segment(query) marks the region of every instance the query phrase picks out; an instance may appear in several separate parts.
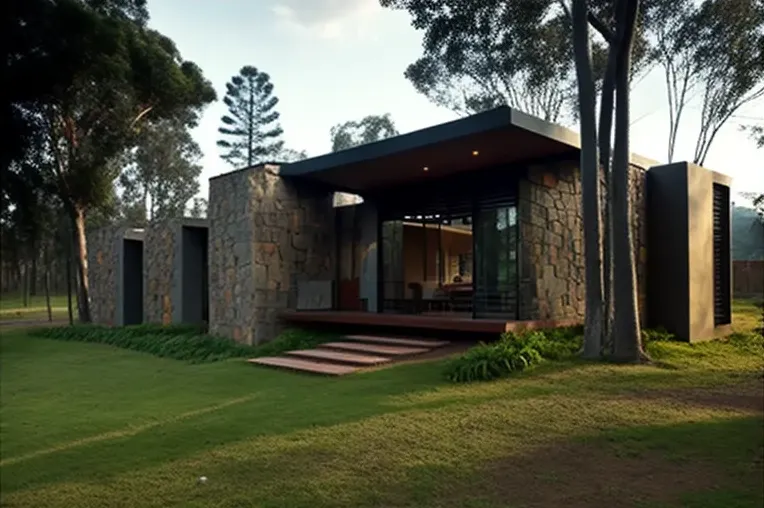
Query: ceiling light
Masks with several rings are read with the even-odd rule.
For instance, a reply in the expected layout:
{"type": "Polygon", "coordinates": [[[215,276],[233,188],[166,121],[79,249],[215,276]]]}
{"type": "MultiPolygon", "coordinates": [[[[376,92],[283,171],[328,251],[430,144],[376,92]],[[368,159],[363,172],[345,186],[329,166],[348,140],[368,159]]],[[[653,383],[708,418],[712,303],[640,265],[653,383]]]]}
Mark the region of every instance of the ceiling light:
{"type": "Polygon", "coordinates": [[[423,166],[423,171],[429,171],[429,167],[425,166],[424,168],[423,166]]]}
{"type": "Polygon", "coordinates": [[[475,149],[472,153],[473,156],[478,156],[479,154],[480,153],[476,150],[475,149]]]}

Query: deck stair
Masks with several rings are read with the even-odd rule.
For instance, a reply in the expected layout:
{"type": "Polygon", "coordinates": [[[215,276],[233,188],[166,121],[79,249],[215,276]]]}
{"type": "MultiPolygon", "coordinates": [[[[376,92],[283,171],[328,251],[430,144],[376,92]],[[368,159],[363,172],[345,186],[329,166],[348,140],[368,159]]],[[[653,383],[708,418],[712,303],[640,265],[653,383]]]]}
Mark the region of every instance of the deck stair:
{"type": "Polygon", "coordinates": [[[423,354],[449,344],[447,341],[363,335],[348,335],[341,340],[322,344],[313,349],[289,351],[280,356],[255,358],[248,360],[252,364],[309,373],[337,376],[348,374],[363,368],[387,364],[423,354]]]}

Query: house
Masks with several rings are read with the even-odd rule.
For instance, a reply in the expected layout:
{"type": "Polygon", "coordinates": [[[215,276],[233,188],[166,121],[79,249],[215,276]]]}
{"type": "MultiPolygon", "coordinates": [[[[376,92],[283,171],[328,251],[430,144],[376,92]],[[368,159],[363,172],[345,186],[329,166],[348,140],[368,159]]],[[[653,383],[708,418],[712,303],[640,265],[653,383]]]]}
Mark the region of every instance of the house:
{"type": "MultiPolygon", "coordinates": [[[[455,121],[373,143],[289,164],[263,164],[210,178],[208,214],[208,311],[210,332],[252,344],[270,340],[288,323],[321,323],[497,333],[518,326],[547,326],[584,320],[584,272],[578,136],[573,132],[504,106],[455,121]],[[338,191],[362,197],[345,206],[335,206],[338,191]]],[[[642,324],[665,327],[685,340],[704,340],[724,331],[730,323],[729,178],[689,163],[664,165],[632,155],[630,165],[631,222],[642,324]]]]}

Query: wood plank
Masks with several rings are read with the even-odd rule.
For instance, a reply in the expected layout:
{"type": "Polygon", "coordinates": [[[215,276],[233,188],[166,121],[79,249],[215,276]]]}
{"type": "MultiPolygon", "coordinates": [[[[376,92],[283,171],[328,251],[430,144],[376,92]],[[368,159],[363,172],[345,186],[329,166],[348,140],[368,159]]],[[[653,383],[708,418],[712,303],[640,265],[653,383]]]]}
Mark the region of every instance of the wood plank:
{"type": "Polygon", "coordinates": [[[349,311],[285,311],[280,314],[280,318],[287,322],[302,323],[320,323],[367,326],[376,326],[388,328],[402,328],[440,330],[442,331],[499,334],[508,331],[515,331],[533,329],[543,329],[579,325],[583,322],[578,319],[544,320],[530,321],[509,321],[502,319],[473,319],[469,317],[460,317],[452,315],[419,315],[384,313],[349,311]]]}
{"type": "Polygon", "coordinates": [[[412,355],[428,352],[430,348],[419,348],[399,346],[359,343],[355,342],[328,342],[320,345],[320,348],[336,349],[348,351],[367,353],[373,355],[399,356],[412,355]]]}
{"type": "Polygon", "coordinates": [[[393,337],[386,337],[366,335],[347,335],[342,338],[352,341],[368,343],[383,344],[417,347],[435,348],[444,346],[450,343],[447,341],[403,338],[393,337]]]}
{"type": "Polygon", "coordinates": [[[296,358],[284,357],[261,357],[257,358],[249,359],[248,362],[253,364],[273,367],[277,367],[296,371],[313,373],[336,376],[348,374],[357,371],[359,367],[354,367],[346,365],[324,363],[296,358]]]}
{"type": "Polygon", "coordinates": [[[333,362],[362,366],[368,366],[377,365],[382,363],[391,362],[390,358],[385,357],[345,352],[339,350],[323,349],[311,349],[307,350],[296,350],[287,352],[288,355],[314,359],[319,360],[327,360],[333,362]]]}

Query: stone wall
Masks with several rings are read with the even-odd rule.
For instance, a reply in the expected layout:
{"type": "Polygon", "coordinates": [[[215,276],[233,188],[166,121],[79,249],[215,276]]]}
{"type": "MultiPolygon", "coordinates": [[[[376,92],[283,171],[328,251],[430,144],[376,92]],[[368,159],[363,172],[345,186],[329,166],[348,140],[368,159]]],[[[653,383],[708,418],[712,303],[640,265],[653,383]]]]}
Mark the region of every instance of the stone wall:
{"type": "Polygon", "coordinates": [[[105,227],[99,229],[88,231],[87,238],[90,299],[90,306],[91,316],[94,323],[107,326],[117,326],[117,311],[118,301],[120,252],[122,240],[124,236],[124,229],[117,227],[105,227]]]}
{"type": "Polygon", "coordinates": [[[210,331],[249,344],[256,344],[273,339],[279,332],[279,312],[296,307],[298,283],[306,281],[330,281],[334,279],[335,263],[334,213],[331,192],[315,189],[308,183],[284,180],[279,175],[278,166],[266,165],[233,172],[211,179],[208,216],[209,228],[210,331]]]}
{"type": "MultiPolygon", "coordinates": [[[[518,221],[520,240],[520,270],[519,274],[520,310],[520,319],[583,319],[585,311],[585,283],[580,173],[576,163],[566,162],[553,165],[529,167],[525,178],[521,178],[518,189],[518,221]]],[[[632,227],[635,234],[634,238],[640,308],[643,322],[645,313],[646,269],[645,171],[637,166],[631,166],[632,227]]]]}
{"type": "Polygon", "coordinates": [[[178,305],[174,284],[177,284],[177,274],[175,269],[179,238],[180,225],[178,221],[169,220],[152,223],[146,229],[144,252],[145,259],[144,268],[144,318],[146,322],[166,325],[173,322],[174,305],[178,305]]]}

